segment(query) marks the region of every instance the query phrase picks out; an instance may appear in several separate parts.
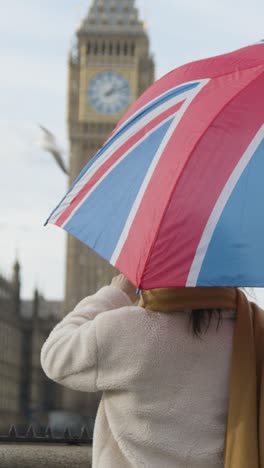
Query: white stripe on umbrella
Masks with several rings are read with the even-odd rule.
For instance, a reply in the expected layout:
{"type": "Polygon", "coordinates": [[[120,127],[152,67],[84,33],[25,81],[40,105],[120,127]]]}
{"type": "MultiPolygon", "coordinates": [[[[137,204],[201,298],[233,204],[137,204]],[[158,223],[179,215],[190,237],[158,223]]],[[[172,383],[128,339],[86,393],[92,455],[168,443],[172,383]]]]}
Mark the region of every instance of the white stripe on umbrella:
{"type": "MultiPolygon", "coordinates": [[[[180,102],[187,98],[192,99],[197,94],[197,90],[200,90],[200,84],[197,87],[182,93],[163,103],[138,121],[119,137],[107,149],[82,176],[55,211],[49,221],[51,223],[55,223],[64,211],[71,203],[84,186],[98,170],[112,155],[116,151],[130,138],[138,132],[143,127],[149,123],[157,117],[163,112],[169,109],[179,102],[180,102]]],[[[165,94],[183,86],[199,82],[196,80],[194,81],[185,83],[164,93],[165,94]]],[[[147,137],[154,131],[152,130],[134,146],[130,150],[130,151],[143,141],[147,137]]],[[[111,137],[108,143],[111,143],[111,139],[115,138],[116,134],[111,137]]],[[[205,85],[208,81],[203,79],[202,83],[206,81],[205,85]]],[[[67,220],[67,223],[72,216],[72,215],[67,220]]],[[[156,98],[153,102],[157,102],[156,98]]],[[[117,162],[113,167],[116,167],[117,162]]],[[[72,212],[75,213],[76,209],[72,212]]],[[[149,105],[145,107],[151,107],[149,105]]],[[[119,128],[117,133],[120,131],[119,128]]],[[[128,154],[127,152],[124,157],[128,154]]],[[[84,200],[82,200],[82,204],[84,200]]]]}
{"type": "MultiPolygon", "coordinates": [[[[171,88],[166,91],[147,103],[146,105],[142,107],[133,114],[124,122],[118,127],[116,132],[115,133],[115,134],[120,131],[126,126],[130,124],[133,120],[139,118],[142,113],[143,115],[145,111],[149,108],[150,108],[169,94],[174,91],[184,86],[192,85],[193,84],[197,83],[197,86],[201,80],[192,80],[194,81],[185,82],[181,84],[171,88]]],[[[190,92],[190,90],[189,90],[179,95],[182,96],[186,93],[190,92]]],[[[110,140],[112,136],[111,136],[109,140],[110,140]]]]}
{"type": "MultiPolygon", "coordinates": [[[[132,146],[110,167],[99,179],[93,186],[85,196],[81,200],[70,214],[65,221],[61,226],[63,228],[71,219],[74,215],[80,208],[83,204],[101,183],[122,161],[146,139],[153,133],[157,131],[161,127],[168,121],[172,119],[174,115],[173,114],[156,126],[154,127],[132,146]]],[[[66,204],[61,211],[62,212],[70,205],[67,197],[62,204],[66,204]]],[[[52,217],[50,222],[55,222],[52,217]]],[[[56,220],[58,217],[56,215],[56,220]]]]}
{"type": "Polygon", "coordinates": [[[197,283],[198,279],[210,242],[212,238],[218,222],[227,203],[237,183],[257,149],[264,138],[264,126],[263,124],[246,150],[233,171],[225,185],[221,193],[209,218],[199,244],[189,273],[186,285],[188,287],[195,287],[197,283]]]}
{"type": "Polygon", "coordinates": [[[175,118],[167,132],[156,154],[144,179],[143,183],[133,204],[129,215],[126,223],[120,237],[115,250],[111,258],[110,263],[113,265],[115,265],[126,241],[132,224],[136,215],[145,192],[153,174],[158,163],[170,139],[181,119],[193,100],[197,95],[207,84],[211,80],[205,79],[200,82],[199,86],[194,89],[188,98],[178,112],[175,118]]]}

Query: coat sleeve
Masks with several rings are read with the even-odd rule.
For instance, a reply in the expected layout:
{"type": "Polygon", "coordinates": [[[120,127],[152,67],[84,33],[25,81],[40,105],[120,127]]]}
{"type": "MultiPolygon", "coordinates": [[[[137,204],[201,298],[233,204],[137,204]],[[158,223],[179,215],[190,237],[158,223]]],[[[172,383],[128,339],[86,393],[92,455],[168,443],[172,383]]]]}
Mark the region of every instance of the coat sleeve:
{"type": "Polygon", "coordinates": [[[131,301],[126,293],[115,287],[111,286],[106,286],[100,290],[95,294],[84,299],[53,329],[43,346],[41,352],[41,365],[46,375],[51,379],[63,385],[72,389],[81,391],[94,392],[98,391],[97,383],[98,369],[98,357],[96,332],[97,316],[105,312],[123,307],[132,305],[131,301]]]}

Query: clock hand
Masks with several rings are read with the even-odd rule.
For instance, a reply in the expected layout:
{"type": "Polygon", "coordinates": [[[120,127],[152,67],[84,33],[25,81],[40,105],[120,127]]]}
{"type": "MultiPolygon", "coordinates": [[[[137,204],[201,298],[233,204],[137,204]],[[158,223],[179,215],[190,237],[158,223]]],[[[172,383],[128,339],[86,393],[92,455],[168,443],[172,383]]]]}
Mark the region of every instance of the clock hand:
{"type": "Polygon", "coordinates": [[[120,91],[127,88],[126,84],[119,87],[115,87],[115,86],[111,88],[111,89],[104,93],[105,98],[106,97],[110,96],[115,93],[115,92],[120,91]]]}
{"type": "Polygon", "coordinates": [[[111,88],[111,89],[104,93],[105,98],[106,97],[110,96],[115,92],[115,88],[111,88]]]}
{"type": "Polygon", "coordinates": [[[121,90],[126,89],[128,88],[127,84],[123,84],[123,85],[115,89],[119,91],[121,90]]]}

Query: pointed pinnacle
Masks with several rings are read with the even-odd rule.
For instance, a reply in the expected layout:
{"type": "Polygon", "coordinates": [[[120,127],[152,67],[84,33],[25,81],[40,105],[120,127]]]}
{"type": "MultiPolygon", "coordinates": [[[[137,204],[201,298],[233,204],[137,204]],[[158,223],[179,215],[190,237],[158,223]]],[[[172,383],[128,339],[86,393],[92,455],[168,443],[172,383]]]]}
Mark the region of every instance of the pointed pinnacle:
{"type": "Polygon", "coordinates": [[[47,426],[47,427],[45,431],[45,437],[48,438],[53,438],[52,430],[51,430],[50,426],[47,426]]]}
{"type": "Polygon", "coordinates": [[[64,438],[67,439],[71,439],[71,433],[69,428],[67,427],[66,426],[64,433],[64,438]]]}
{"type": "Polygon", "coordinates": [[[8,436],[12,438],[16,438],[17,436],[17,431],[15,426],[13,425],[12,425],[9,430],[8,436]]]}
{"type": "Polygon", "coordinates": [[[33,425],[30,425],[26,433],[26,438],[34,438],[36,436],[33,425]]]}
{"type": "Polygon", "coordinates": [[[89,437],[88,432],[86,426],[84,426],[83,428],[82,426],[80,437],[81,440],[89,440],[89,437]]]}

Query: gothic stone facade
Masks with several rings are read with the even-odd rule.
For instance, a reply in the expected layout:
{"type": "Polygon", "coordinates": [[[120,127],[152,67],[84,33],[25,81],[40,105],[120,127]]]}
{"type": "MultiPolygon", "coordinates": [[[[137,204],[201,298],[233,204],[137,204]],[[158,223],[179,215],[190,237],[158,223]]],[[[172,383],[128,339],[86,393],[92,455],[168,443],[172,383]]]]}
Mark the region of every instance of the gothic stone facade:
{"type": "MultiPolygon", "coordinates": [[[[134,5],[134,0],[94,0],[87,16],[83,21],[77,33],[77,45],[70,55],[69,62],[68,122],[70,142],[70,186],[85,165],[96,153],[127,109],[145,89],[151,85],[154,79],[154,64],[149,52],[149,40],[142,22],[138,19],[138,12],[134,5]],[[107,81],[115,84],[111,91],[103,89],[107,81]]],[[[109,282],[114,273],[114,269],[85,246],[70,236],[68,236],[66,267],[66,283],[65,312],[71,310],[80,299],[94,292],[101,286],[109,282]]]]}
{"type": "Polygon", "coordinates": [[[21,301],[20,296],[20,268],[17,262],[14,267],[13,278],[9,280],[0,275],[0,408],[0,432],[5,434],[10,425],[14,424],[19,428],[24,428],[33,422],[37,426],[44,426],[48,421],[48,413],[55,409],[60,409],[61,403],[61,387],[48,380],[41,369],[40,360],[40,350],[45,340],[59,318],[55,318],[61,310],[61,302],[48,302],[36,292],[33,301],[21,301]]]}

